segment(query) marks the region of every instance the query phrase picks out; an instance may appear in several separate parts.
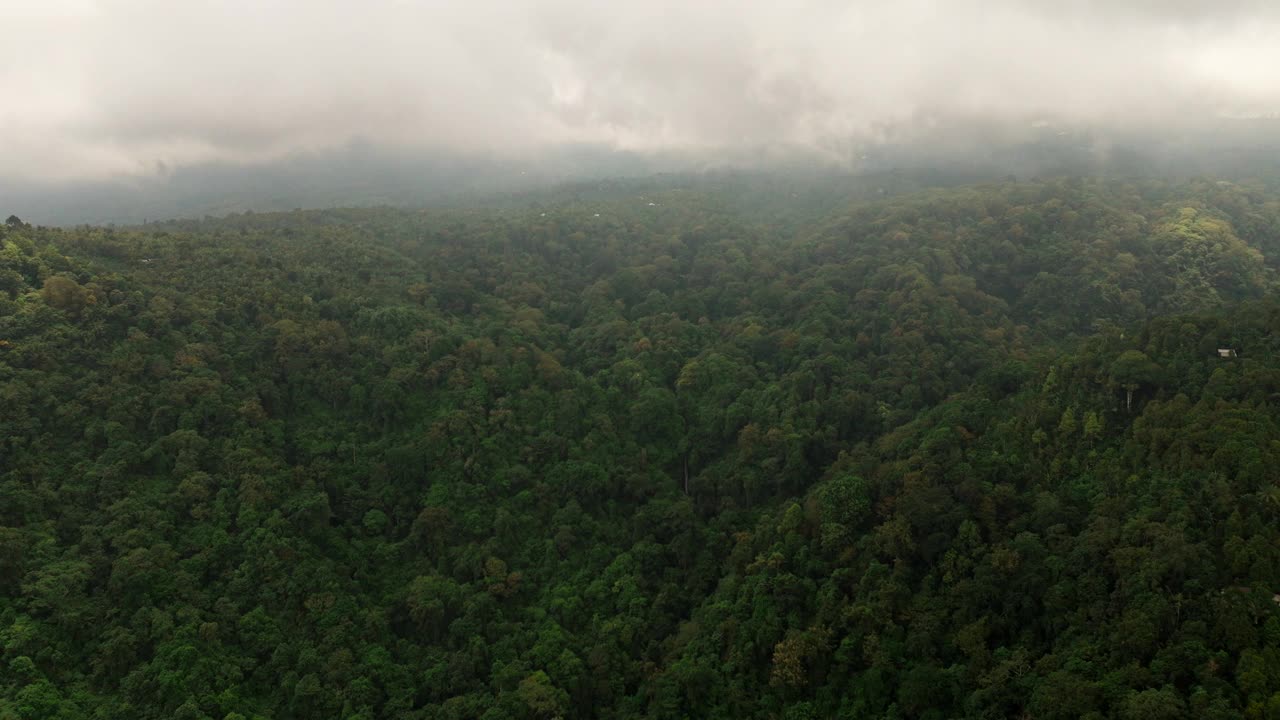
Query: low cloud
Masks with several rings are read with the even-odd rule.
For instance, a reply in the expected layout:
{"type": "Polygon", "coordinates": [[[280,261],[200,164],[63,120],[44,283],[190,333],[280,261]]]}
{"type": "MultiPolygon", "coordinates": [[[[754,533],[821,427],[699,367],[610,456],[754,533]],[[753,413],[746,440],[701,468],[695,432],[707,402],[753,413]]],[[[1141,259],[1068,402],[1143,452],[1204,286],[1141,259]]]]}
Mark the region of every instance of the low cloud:
{"type": "Polygon", "coordinates": [[[868,2],[738,0],[616,2],[480,0],[445,2],[301,0],[8,0],[0,9],[6,40],[0,46],[0,149],[7,177],[34,180],[92,179],[212,162],[256,162],[363,141],[386,147],[517,155],[569,143],[590,143],[638,151],[791,147],[833,152],[955,122],[1024,126],[1034,121],[1138,129],[1170,128],[1209,117],[1275,115],[1280,107],[1280,10],[1261,2],[1128,1],[900,0],[868,2]]]}

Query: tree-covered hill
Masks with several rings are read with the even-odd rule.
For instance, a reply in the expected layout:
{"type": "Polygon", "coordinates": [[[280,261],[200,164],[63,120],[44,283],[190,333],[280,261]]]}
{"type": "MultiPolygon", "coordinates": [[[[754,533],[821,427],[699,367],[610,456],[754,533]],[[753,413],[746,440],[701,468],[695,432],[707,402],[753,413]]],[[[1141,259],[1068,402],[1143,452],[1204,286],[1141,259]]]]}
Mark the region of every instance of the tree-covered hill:
{"type": "Polygon", "coordinates": [[[850,197],[771,182],[600,184],[497,206],[421,213],[387,208],[242,215],[124,229],[28,227],[13,217],[0,239],[0,718],[952,718],[1280,718],[1280,305],[1274,293],[1280,246],[1280,191],[1263,184],[1065,179],[850,197]]]}

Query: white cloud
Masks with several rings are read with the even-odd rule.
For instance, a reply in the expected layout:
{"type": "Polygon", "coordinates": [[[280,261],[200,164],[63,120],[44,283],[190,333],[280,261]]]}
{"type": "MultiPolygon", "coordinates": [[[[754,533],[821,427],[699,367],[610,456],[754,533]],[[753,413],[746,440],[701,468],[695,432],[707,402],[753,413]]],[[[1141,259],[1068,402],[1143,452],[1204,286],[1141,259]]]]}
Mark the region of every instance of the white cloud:
{"type": "Polygon", "coordinates": [[[656,0],[610,3],[578,0],[431,2],[400,0],[0,0],[0,23],[7,31],[0,48],[0,151],[7,176],[33,178],[97,177],[214,160],[245,161],[343,144],[355,138],[396,146],[512,151],[565,142],[604,142],[632,149],[840,143],[916,122],[923,116],[1007,119],[1051,117],[1080,122],[1157,123],[1209,113],[1275,113],[1280,104],[1280,20],[1272,4],[1238,0],[1213,4],[1155,0],[1054,2],[890,0],[867,2],[740,0],[656,0]]]}

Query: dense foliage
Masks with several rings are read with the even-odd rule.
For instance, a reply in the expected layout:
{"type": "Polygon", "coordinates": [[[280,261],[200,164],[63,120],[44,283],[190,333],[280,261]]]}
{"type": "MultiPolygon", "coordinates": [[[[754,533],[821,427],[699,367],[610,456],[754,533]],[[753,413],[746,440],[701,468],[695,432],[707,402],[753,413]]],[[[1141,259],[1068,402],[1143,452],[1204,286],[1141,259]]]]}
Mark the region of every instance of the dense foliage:
{"type": "Polygon", "coordinates": [[[424,213],[382,209],[247,215],[129,229],[34,229],[11,217],[0,237],[0,718],[951,718],[1280,718],[1280,304],[1272,295],[1280,249],[1280,195],[1267,187],[1208,182],[1060,180],[925,191],[839,207],[773,183],[753,196],[682,187],[552,195],[524,207],[424,213]]]}

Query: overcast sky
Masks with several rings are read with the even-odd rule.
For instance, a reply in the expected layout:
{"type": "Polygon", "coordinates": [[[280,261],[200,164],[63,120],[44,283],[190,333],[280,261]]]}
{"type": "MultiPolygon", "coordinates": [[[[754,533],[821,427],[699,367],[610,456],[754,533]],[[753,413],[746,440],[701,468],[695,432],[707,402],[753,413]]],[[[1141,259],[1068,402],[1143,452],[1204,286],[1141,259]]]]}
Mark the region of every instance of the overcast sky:
{"type": "Polygon", "coordinates": [[[602,143],[630,150],[739,147],[760,145],[837,146],[931,118],[1030,122],[1038,118],[1087,123],[1159,124],[1214,114],[1259,115],[1280,112],[1280,11],[1278,2],[1165,0],[642,0],[540,0],[0,0],[0,172],[10,179],[89,179],[213,161],[254,161],[342,145],[356,139],[395,146],[517,152],[568,142],[602,143]]]}

